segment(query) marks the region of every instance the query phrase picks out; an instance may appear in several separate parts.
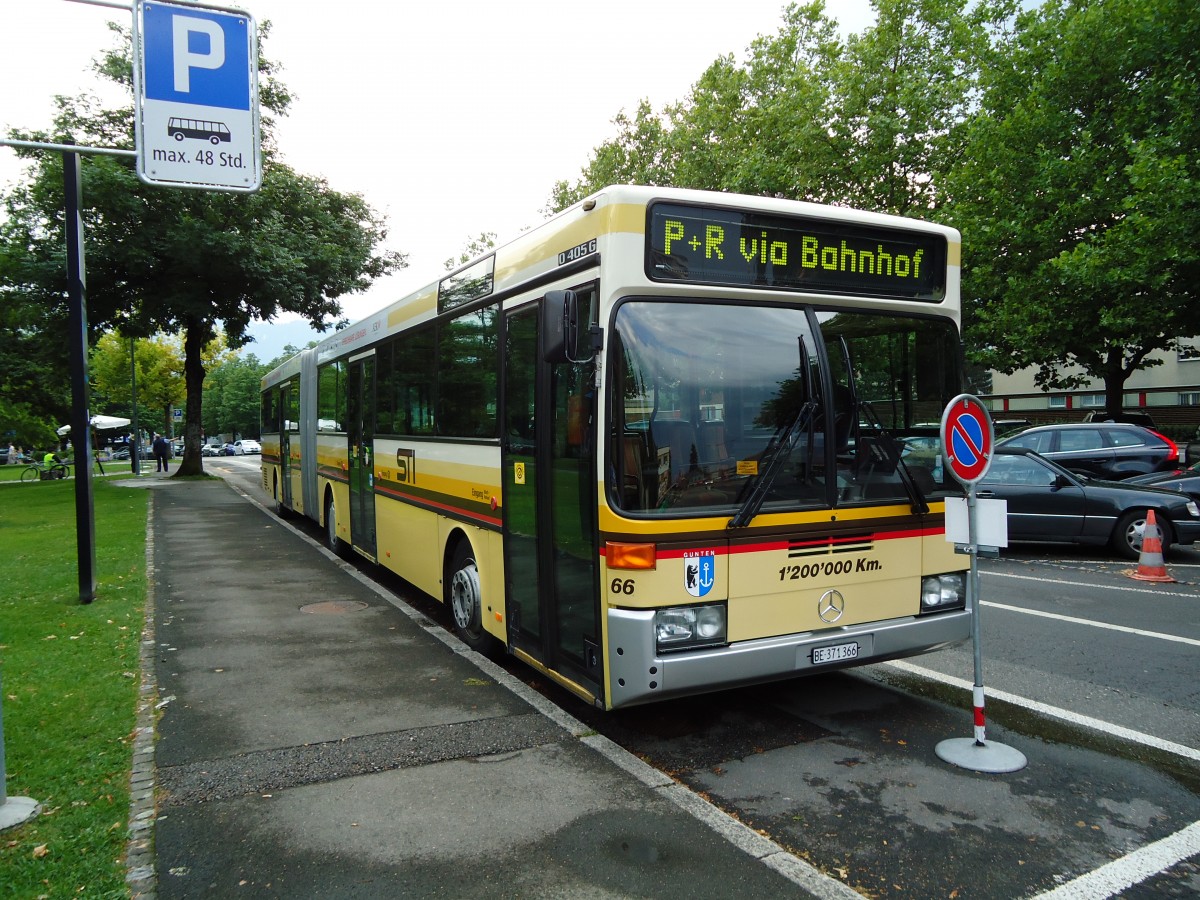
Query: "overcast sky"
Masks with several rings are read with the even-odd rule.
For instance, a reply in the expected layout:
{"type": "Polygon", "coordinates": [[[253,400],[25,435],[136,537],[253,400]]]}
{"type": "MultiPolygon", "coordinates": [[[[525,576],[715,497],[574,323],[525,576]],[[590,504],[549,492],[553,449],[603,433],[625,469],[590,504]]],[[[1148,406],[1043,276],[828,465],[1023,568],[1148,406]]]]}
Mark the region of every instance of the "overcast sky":
{"type": "MultiPolygon", "coordinates": [[[[286,162],[301,173],[325,177],[336,190],[359,193],[388,220],[389,248],[408,254],[410,267],[376,284],[367,294],[342,298],[348,316],[357,319],[440,276],[444,260],[458,254],[470,238],[491,230],[501,242],[540,222],[554,181],[576,179],[592,148],[614,134],[613,117],[647,97],[655,109],[683,97],[715,57],[731,52],[741,59],[755,36],[777,32],[786,3],[781,0],[608,0],[580,5],[552,0],[359,0],[353,3],[306,0],[228,0],[273,27],[263,51],[283,67],[281,78],[296,96],[289,116],[280,123],[276,137],[286,162]]],[[[129,12],[65,0],[0,0],[0,135],[11,127],[38,128],[50,124],[56,94],[74,95],[97,85],[89,62],[113,43],[106,22],[130,23],[129,12]]],[[[861,32],[874,19],[869,0],[832,0],[827,6],[846,32],[861,32]]],[[[12,149],[0,147],[0,186],[16,181],[21,171],[12,149]]],[[[264,360],[283,345],[257,328],[259,343],[251,348],[264,360]]]]}

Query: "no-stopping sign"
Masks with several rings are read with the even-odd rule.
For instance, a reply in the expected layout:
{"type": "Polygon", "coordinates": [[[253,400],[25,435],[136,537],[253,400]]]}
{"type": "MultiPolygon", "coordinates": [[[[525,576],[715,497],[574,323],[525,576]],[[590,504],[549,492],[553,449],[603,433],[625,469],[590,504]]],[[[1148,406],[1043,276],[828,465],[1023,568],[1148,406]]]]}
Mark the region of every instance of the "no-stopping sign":
{"type": "Polygon", "coordinates": [[[966,487],[977,482],[986,474],[990,466],[994,441],[993,425],[989,412],[979,399],[970,394],[963,394],[954,398],[943,413],[940,431],[943,455],[952,475],[966,487]]]}

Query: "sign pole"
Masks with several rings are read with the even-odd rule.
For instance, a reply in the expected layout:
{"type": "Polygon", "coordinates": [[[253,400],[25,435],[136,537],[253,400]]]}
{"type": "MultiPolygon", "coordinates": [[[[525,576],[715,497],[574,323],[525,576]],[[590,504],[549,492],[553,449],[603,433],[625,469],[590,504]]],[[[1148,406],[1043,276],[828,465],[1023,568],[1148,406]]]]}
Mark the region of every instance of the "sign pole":
{"type": "Polygon", "coordinates": [[[967,519],[970,566],[966,587],[966,599],[971,616],[974,669],[973,693],[974,737],[942,740],[935,747],[936,756],[951,764],[983,773],[1007,773],[1026,768],[1027,758],[1020,751],[997,742],[987,742],[985,731],[985,696],[982,669],[981,609],[978,572],[979,530],[976,485],[990,467],[994,438],[994,433],[990,413],[975,396],[963,394],[953,399],[943,414],[940,432],[943,452],[949,472],[966,488],[967,519]]]}
{"type": "Polygon", "coordinates": [[[69,350],[72,391],[72,429],[71,442],[74,448],[78,583],[80,603],[90,604],[96,596],[94,510],[93,506],[91,428],[89,410],[87,310],[82,215],[82,174],[79,154],[63,152],[62,156],[65,200],[64,229],[66,233],[70,332],[69,350]]]}

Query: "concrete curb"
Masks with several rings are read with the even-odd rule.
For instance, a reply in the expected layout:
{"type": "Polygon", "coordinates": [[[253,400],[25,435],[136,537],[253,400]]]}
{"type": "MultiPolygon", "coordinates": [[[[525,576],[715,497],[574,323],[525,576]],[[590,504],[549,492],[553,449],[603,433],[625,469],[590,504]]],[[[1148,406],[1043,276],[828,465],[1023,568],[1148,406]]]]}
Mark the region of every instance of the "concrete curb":
{"type": "Polygon", "coordinates": [[[155,633],[154,510],[152,502],[148,508],[146,551],[147,590],[139,654],[141,679],[133,743],[132,773],[130,787],[131,799],[128,826],[129,838],[126,851],[126,882],[133,898],[155,898],[157,893],[154,844],[154,829],[156,813],[155,723],[158,692],[154,664],[155,633]]]}

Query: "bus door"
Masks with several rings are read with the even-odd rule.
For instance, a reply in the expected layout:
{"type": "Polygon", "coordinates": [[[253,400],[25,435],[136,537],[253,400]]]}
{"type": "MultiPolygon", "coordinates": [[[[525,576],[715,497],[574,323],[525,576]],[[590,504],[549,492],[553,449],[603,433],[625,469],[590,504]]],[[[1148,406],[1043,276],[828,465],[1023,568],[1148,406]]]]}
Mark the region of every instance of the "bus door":
{"type": "Polygon", "coordinates": [[[594,390],[594,363],[545,363],[540,349],[538,308],[532,305],[509,314],[506,321],[504,435],[502,456],[505,521],[506,602],[510,644],[598,697],[602,696],[597,551],[594,390]]]}
{"type": "Polygon", "coordinates": [[[349,361],[347,377],[347,406],[348,464],[351,534],[351,545],[374,560],[376,553],[376,535],[373,466],[374,459],[373,444],[376,412],[375,403],[375,360],[373,352],[349,361]]]}
{"type": "Polygon", "coordinates": [[[276,425],[279,435],[279,500],[285,508],[292,509],[292,490],[290,440],[290,428],[294,426],[289,420],[289,411],[293,406],[294,392],[298,390],[298,383],[290,381],[280,386],[276,425]]]}

